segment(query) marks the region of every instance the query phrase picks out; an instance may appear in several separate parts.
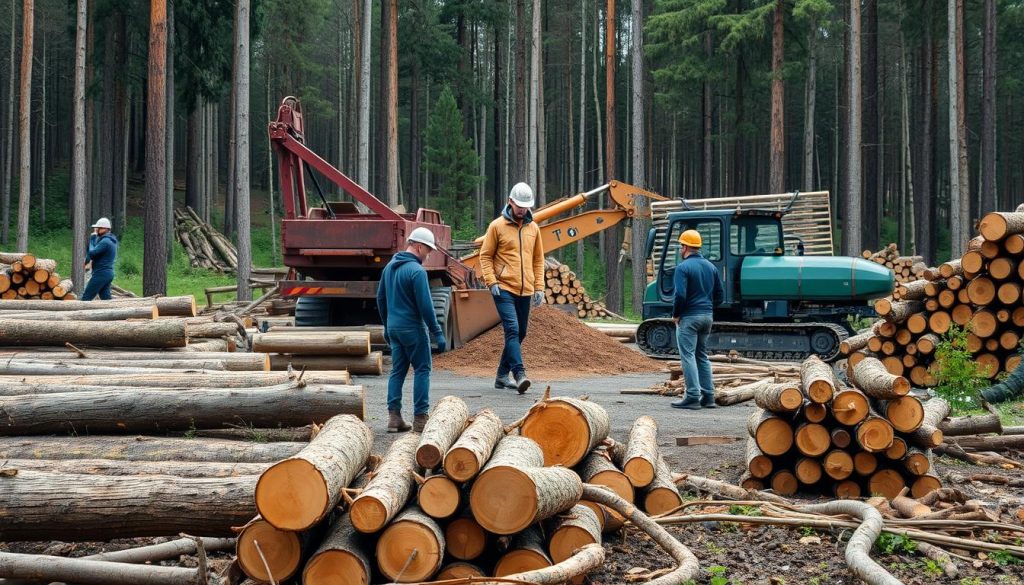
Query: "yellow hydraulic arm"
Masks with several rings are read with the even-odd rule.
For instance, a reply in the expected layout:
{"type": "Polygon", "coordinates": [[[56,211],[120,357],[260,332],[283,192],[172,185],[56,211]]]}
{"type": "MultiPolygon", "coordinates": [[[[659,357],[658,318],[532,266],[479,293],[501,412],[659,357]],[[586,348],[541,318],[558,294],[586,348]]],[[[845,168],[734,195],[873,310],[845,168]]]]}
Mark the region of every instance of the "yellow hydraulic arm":
{"type": "MultiPolygon", "coordinates": [[[[539,224],[545,254],[577,242],[581,239],[612,227],[625,220],[637,217],[650,217],[649,207],[642,207],[638,204],[641,199],[661,201],[669,199],[650,191],[628,184],[616,181],[612,181],[595,189],[557,200],[533,211],[533,219],[539,224]],[[585,204],[593,197],[607,191],[612,206],[608,209],[589,211],[561,219],[551,219],[585,204]]],[[[478,251],[464,257],[460,260],[480,277],[478,251]]],[[[483,240],[482,236],[474,242],[478,247],[483,240]]],[[[623,245],[628,245],[628,235],[623,245]]]]}

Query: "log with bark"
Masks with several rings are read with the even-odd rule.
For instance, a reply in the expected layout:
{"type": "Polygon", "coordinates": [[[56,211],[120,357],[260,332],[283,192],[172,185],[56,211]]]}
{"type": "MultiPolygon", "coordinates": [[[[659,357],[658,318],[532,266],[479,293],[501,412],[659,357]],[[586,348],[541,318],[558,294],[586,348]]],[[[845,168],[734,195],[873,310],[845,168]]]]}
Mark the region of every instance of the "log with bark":
{"type": "Polygon", "coordinates": [[[780,414],[793,413],[797,411],[803,403],[803,396],[797,384],[786,383],[777,383],[759,387],[754,396],[754,400],[758,407],[773,413],[780,414]]]}
{"type": "Polygon", "coordinates": [[[549,530],[550,534],[548,548],[550,558],[557,563],[570,558],[575,551],[589,544],[601,544],[601,530],[597,517],[591,509],[586,506],[578,504],[556,518],[549,530]]]}
{"type": "Polygon", "coordinates": [[[747,429],[750,436],[754,438],[761,451],[772,456],[778,456],[788,452],[793,443],[794,436],[792,426],[786,420],[761,409],[757,409],[749,417],[747,423],[747,429]]]}
{"type": "Polygon", "coordinates": [[[165,368],[210,369],[203,364],[218,362],[224,366],[220,369],[231,371],[269,371],[272,362],[268,354],[232,352],[199,352],[191,353],[163,351],[123,351],[91,349],[79,355],[66,351],[26,351],[16,350],[6,351],[0,350],[0,359],[37,360],[59,360],[73,364],[92,364],[109,365],[119,362],[125,366],[136,367],[138,362],[159,366],[153,362],[168,362],[165,368]]]}
{"type": "Polygon", "coordinates": [[[654,479],[646,488],[643,498],[643,510],[650,515],[657,515],[666,513],[679,507],[683,502],[675,483],[672,473],[663,456],[659,456],[654,479]]]}
{"type": "Polygon", "coordinates": [[[144,347],[165,348],[185,346],[187,341],[185,324],[178,320],[159,320],[148,322],[102,322],[54,321],[42,326],[33,321],[24,321],[0,318],[0,346],[19,346],[38,345],[63,346],[66,342],[79,346],[112,347],[144,347]]]}
{"type": "Polygon", "coordinates": [[[257,427],[298,426],[310,423],[323,423],[336,414],[351,414],[361,419],[365,417],[364,391],[361,386],[297,385],[288,384],[263,388],[245,389],[183,389],[171,391],[164,389],[137,390],[127,394],[121,388],[54,394],[38,394],[0,397],[0,408],[5,414],[0,423],[0,435],[20,435],[77,432],[135,432],[197,428],[216,428],[231,424],[243,424],[257,427]]]}
{"type": "Polygon", "coordinates": [[[192,295],[171,297],[147,297],[125,298],[110,300],[81,301],[75,300],[5,300],[2,305],[7,310],[50,311],[74,311],[156,305],[159,315],[163,317],[193,317],[197,315],[195,300],[192,295]]]}
{"type": "Polygon", "coordinates": [[[29,459],[2,459],[0,463],[0,470],[48,471],[57,473],[68,474],[118,476],[151,475],[167,475],[185,478],[201,478],[234,477],[248,475],[259,475],[269,467],[270,463],[203,462],[163,461],[133,461],[129,462],[112,459],[81,459],[77,460],[29,459]]]}
{"type": "MultiPolygon", "coordinates": [[[[625,500],[632,503],[635,497],[634,485],[624,472],[619,470],[613,462],[611,456],[605,448],[597,448],[575,469],[584,483],[605,486],[613,491],[625,500]]],[[[615,524],[620,525],[623,519],[613,512],[607,511],[613,518],[615,524]]]]}
{"type": "Polygon", "coordinates": [[[365,331],[312,332],[298,331],[294,332],[280,331],[278,332],[257,334],[253,338],[252,343],[253,351],[260,352],[305,355],[339,355],[364,356],[370,354],[370,333],[365,331]]]}
{"type": "Polygon", "coordinates": [[[372,544],[367,537],[354,529],[349,515],[343,514],[331,525],[326,536],[306,564],[302,574],[302,583],[310,585],[324,585],[337,583],[338,578],[342,577],[345,583],[356,585],[369,585],[371,577],[373,550],[372,544]]]}
{"type": "Polygon", "coordinates": [[[85,459],[109,459],[125,461],[155,461],[218,462],[257,463],[278,461],[294,455],[307,445],[301,442],[277,442],[265,443],[216,439],[183,439],[148,437],[132,437],[78,436],[71,442],[67,438],[37,437],[0,437],[0,459],[78,460],[85,459]]]}
{"type": "Polygon", "coordinates": [[[257,476],[210,478],[185,478],[169,476],[121,476],[83,475],[24,470],[10,476],[0,477],[0,498],[9,514],[0,527],[0,541],[52,540],[73,541],[158,536],[183,532],[220,536],[232,535],[231,527],[243,524],[254,515],[253,495],[257,476]]]}
{"type": "MultiPolygon", "coordinates": [[[[625,453],[621,463],[622,469],[632,486],[638,488],[644,488],[653,481],[659,453],[657,441],[657,422],[651,417],[646,415],[637,418],[631,427],[625,453]]],[[[589,477],[584,477],[584,481],[590,482],[589,477]]],[[[619,495],[625,498],[626,496],[621,493],[619,495]]]]}
{"type": "Polygon", "coordinates": [[[493,573],[495,577],[506,577],[513,574],[531,571],[551,566],[553,564],[544,545],[544,538],[538,526],[532,526],[520,532],[513,537],[506,552],[496,562],[493,573]]]}
{"type": "Polygon", "coordinates": [[[352,522],[356,529],[364,533],[376,533],[383,529],[405,506],[413,491],[415,483],[414,471],[417,472],[416,451],[420,437],[418,433],[409,433],[394,441],[384,456],[367,485],[349,506],[352,522]]]}
{"type": "Polygon", "coordinates": [[[910,383],[901,376],[893,375],[887,371],[881,362],[874,358],[867,358],[858,363],[852,370],[851,382],[868,396],[878,399],[895,399],[905,395],[910,391],[910,383]]]}
{"type": "Polygon", "coordinates": [[[200,389],[204,388],[219,389],[233,388],[238,389],[265,387],[302,383],[309,385],[345,386],[351,384],[351,377],[348,372],[235,372],[231,371],[217,372],[185,372],[157,373],[147,371],[141,374],[59,376],[0,376],[0,396],[15,396],[31,394],[46,394],[119,388],[125,392],[131,392],[135,389],[200,389]]]}
{"type": "Polygon", "coordinates": [[[256,505],[262,517],[277,529],[295,531],[308,529],[323,519],[340,501],[342,488],[347,487],[366,464],[373,441],[372,431],[358,418],[348,415],[341,415],[331,418],[309,444],[297,454],[274,465],[261,475],[255,491],[256,505]]]}
{"type": "Polygon", "coordinates": [[[475,476],[491,456],[493,450],[504,435],[504,428],[499,417],[491,409],[484,409],[475,415],[466,428],[444,456],[443,466],[446,474],[455,481],[464,482],[468,481],[475,476]]]}
{"type": "Polygon", "coordinates": [[[67,582],[104,585],[137,585],[141,583],[148,585],[193,585],[207,582],[205,554],[202,558],[203,562],[195,569],[144,564],[140,565],[98,560],[59,557],[55,556],[0,552],[0,577],[34,583],[67,582]]]}
{"type": "Polygon", "coordinates": [[[441,520],[448,519],[457,513],[462,500],[462,491],[459,485],[444,474],[436,474],[426,477],[414,476],[419,486],[417,493],[417,504],[424,513],[433,518],[441,520]]]}
{"type": "Polygon", "coordinates": [[[382,533],[377,543],[375,555],[379,571],[392,582],[420,582],[427,581],[440,569],[445,550],[445,541],[443,532],[436,522],[415,507],[410,507],[397,516],[382,533]]]}
{"type": "Polygon", "coordinates": [[[934,397],[924,402],[924,416],[921,426],[915,431],[907,436],[908,442],[919,447],[927,449],[936,447],[943,442],[943,433],[937,426],[949,415],[950,407],[947,401],[938,397],[934,397]]]}
{"type": "Polygon", "coordinates": [[[518,436],[506,436],[497,446],[492,456],[473,484],[470,494],[470,507],[476,520],[488,531],[498,534],[513,534],[536,522],[546,519],[569,508],[578,502],[582,493],[582,483],[579,476],[569,469],[561,467],[541,467],[544,463],[544,456],[539,446],[530,438],[518,436]]]}
{"type": "Polygon", "coordinates": [[[533,439],[541,448],[544,454],[544,466],[561,465],[567,467],[575,466],[596,446],[608,436],[610,425],[608,414],[602,406],[588,400],[568,397],[556,397],[542,400],[532,407],[525,417],[520,430],[523,436],[533,439]]]}
{"type": "Polygon", "coordinates": [[[816,356],[812,356],[803,362],[801,369],[801,388],[804,395],[812,402],[822,404],[832,402],[838,383],[832,367],[821,360],[816,356]]]}
{"type": "Polygon", "coordinates": [[[280,354],[269,354],[270,369],[277,371],[292,369],[296,370],[317,371],[323,370],[332,371],[345,370],[354,375],[378,376],[383,374],[383,354],[379,351],[371,351],[367,355],[361,356],[292,355],[280,354]]]}
{"type": "Polygon", "coordinates": [[[278,529],[262,518],[257,516],[241,528],[236,539],[236,557],[240,568],[252,580],[263,583],[287,581],[299,572],[305,559],[323,536],[323,530],[316,531],[298,532],[278,529]]]}
{"type": "Polygon", "coordinates": [[[483,555],[489,545],[489,537],[486,531],[475,520],[467,510],[464,514],[448,523],[444,532],[447,545],[445,552],[451,557],[465,561],[477,559],[483,555]]]}
{"type": "Polygon", "coordinates": [[[131,319],[140,320],[149,320],[156,319],[159,315],[156,305],[143,305],[120,307],[105,309],[92,309],[61,312],[55,311],[48,311],[16,310],[6,309],[4,304],[0,304],[0,319],[61,322],[66,321],[119,321],[131,319]]]}
{"type": "Polygon", "coordinates": [[[429,418],[420,436],[420,442],[416,451],[416,461],[419,466],[425,469],[433,469],[442,464],[444,456],[460,436],[466,425],[469,418],[469,411],[464,401],[456,396],[445,396],[436,403],[429,414],[429,418]]]}

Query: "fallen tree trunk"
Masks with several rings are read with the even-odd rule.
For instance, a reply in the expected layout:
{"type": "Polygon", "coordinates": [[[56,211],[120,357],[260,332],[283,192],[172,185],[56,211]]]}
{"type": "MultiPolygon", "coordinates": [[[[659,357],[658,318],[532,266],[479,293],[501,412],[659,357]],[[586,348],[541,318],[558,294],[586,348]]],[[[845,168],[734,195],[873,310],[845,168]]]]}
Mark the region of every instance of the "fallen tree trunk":
{"type": "MultiPolygon", "coordinates": [[[[202,388],[225,389],[230,388],[237,389],[278,386],[294,383],[299,378],[300,373],[274,372],[259,373],[247,372],[213,372],[205,373],[187,372],[157,373],[149,371],[139,374],[60,376],[0,376],[0,396],[61,393],[80,391],[94,391],[101,388],[119,388],[126,392],[133,388],[148,389],[189,389],[202,388]]],[[[348,385],[352,383],[349,372],[309,372],[301,374],[301,381],[309,385],[348,385]]]]}
{"type": "Polygon", "coordinates": [[[372,478],[366,486],[349,506],[352,522],[356,529],[364,533],[374,533],[382,530],[403,509],[413,490],[415,481],[413,473],[417,470],[416,451],[419,441],[419,435],[415,433],[408,433],[399,438],[392,444],[376,469],[372,478]]]}
{"type": "Polygon", "coordinates": [[[999,435],[1003,433],[1003,428],[998,410],[984,415],[971,415],[944,419],[939,423],[938,427],[946,437],[951,436],[978,435],[991,433],[999,435]]]}
{"type": "Polygon", "coordinates": [[[774,494],[757,490],[748,490],[741,487],[717,480],[688,474],[672,474],[673,482],[696,492],[704,492],[717,495],[726,499],[737,500],[757,500],[787,504],[791,501],[774,494]]]}
{"type": "Polygon", "coordinates": [[[120,308],[137,306],[156,305],[160,316],[193,317],[197,315],[195,301],[192,295],[173,297],[150,297],[122,298],[104,301],[104,300],[83,301],[73,300],[4,300],[2,306],[8,310],[51,311],[61,311],[95,310],[106,308],[120,308]]]}
{"type": "Polygon", "coordinates": [[[118,351],[91,349],[82,357],[68,351],[0,351],[0,360],[12,359],[23,360],[59,360],[65,363],[80,365],[110,365],[117,362],[127,367],[139,367],[136,362],[148,363],[164,361],[174,364],[163,367],[174,368],[187,367],[191,365],[191,369],[208,369],[201,364],[220,362],[224,370],[233,371],[269,371],[272,361],[268,354],[233,352],[195,352],[145,351],[118,351]]]}
{"type": "Polygon", "coordinates": [[[76,559],[53,556],[0,552],[0,577],[47,583],[58,581],[86,584],[113,585],[138,585],[142,583],[149,585],[193,585],[207,583],[205,562],[195,569],[154,565],[143,565],[84,559],[76,559]]]}
{"type": "Polygon", "coordinates": [[[255,502],[261,516],[274,527],[283,530],[298,531],[308,529],[323,519],[341,500],[341,493],[365,466],[373,441],[372,430],[359,418],[347,414],[330,418],[313,440],[297,454],[272,466],[260,476],[255,492],[255,502]]]}
{"type": "Polygon", "coordinates": [[[238,463],[161,461],[148,462],[136,461],[129,462],[107,459],[55,460],[31,459],[0,459],[0,470],[50,471],[55,473],[72,474],[118,476],[151,475],[167,475],[186,478],[236,477],[246,475],[258,475],[269,467],[269,463],[238,463]]]}
{"type": "Polygon", "coordinates": [[[253,351],[275,353],[302,355],[347,355],[362,356],[370,353],[370,333],[365,331],[346,331],[309,333],[300,331],[292,332],[281,331],[254,335],[252,345],[253,351]]]}
{"type": "Polygon", "coordinates": [[[51,322],[74,321],[118,321],[130,319],[155,319],[159,316],[157,307],[153,305],[143,305],[113,308],[59,312],[60,311],[51,311],[5,310],[5,305],[0,304],[0,319],[27,320],[38,320],[51,322]]]}
{"type": "Polygon", "coordinates": [[[186,335],[189,339],[202,338],[212,338],[231,337],[242,333],[236,323],[228,322],[188,323],[186,321],[185,326],[186,335]]]}
{"type": "Polygon", "coordinates": [[[567,467],[575,466],[596,446],[608,436],[610,425],[608,414],[603,407],[591,401],[567,397],[557,397],[543,400],[532,407],[526,416],[520,430],[523,436],[533,439],[541,448],[544,454],[544,466],[560,465],[567,467]]]}
{"type": "MultiPolygon", "coordinates": [[[[657,462],[660,455],[657,442],[657,424],[654,418],[646,415],[637,418],[631,428],[622,463],[622,470],[633,486],[640,489],[647,486],[654,480],[657,462]]],[[[584,477],[584,482],[590,482],[590,478],[584,477]]]]}
{"type": "Polygon", "coordinates": [[[255,463],[280,461],[297,453],[307,444],[298,442],[284,442],[264,443],[211,439],[177,439],[146,437],[124,437],[80,436],[71,441],[64,437],[42,437],[34,438],[12,437],[0,437],[0,459],[40,459],[55,460],[110,459],[128,461],[174,461],[255,463]]]}
{"type": "Polygon", "coordinates": [[[948,441],[955,444],[965,449],[970,449],[980,451],[1018,450],[1024,449],[1024,435],[1003,435],[999,436],[960,436],[948,441]]]}
{"type": "MultiPolygon", "coordinates": [[[[253,476],[221,478],[183,478],[168,476],[126,476],[74,475],[37,471],[21,471],[12,477],[0,478],[0,500],[11,514],[0,527],[0,541],[59,539],[63,541],[104,540],[194,532],[214,536],[232,534],[231,527],[243,524],[254,515],[253,494],[257,478],[253,476]]],[[[67,580],[81,582],[76,577],[67,580]]]]}
{"type": "Polygon", "coordinates": [[[37,345],[54,345],[63,346],[66,342],[79,346],[116,347],[147,347],[164,348],[185,346],[187,341],[184,322],[174,320],[158,320],[146,322],[100,322],[54,321],[42,326],[34,322],[0,318],[0,346],[37,345]]]}
{"type": "Polygon", "coordinates": [[[365,375],[378,376],[383,374],[383,354],[379,351],[372,351],[364,356],[335,356],[270,354],[270,369],[277,371],[282,370],[287,370],[289,366],[295,370],[317,371],[322,370],[345,370],[354,375],[365,375]]]}
{"type": "Polygon", "coordinates": [[[118,388],[104,390],[0,397],[0,410],[6,414],[0,421],[0,435],[17,435],[60,433],[87,430],[94,432],[133,432],[213,427],[217,428],[232,424],[244,424],[258,427],[291,426],[325,422],[335,414],[351,414],[361,419],[365,417],[364,391],[361,386],[306,385],[302,388],[290,384],[263,388],[241,389],[185,389],[174,391],[159,389],[137,390],[129,394],[118,388]]]}
{"type": "Polygon", "coordinates": [[[504,428],[500,419],[491,409],[485,409],[475,415],[468,426],[444,456],[443,466],[446,474],[455,481],[466,482],[476,476],[479,471],[491,456],[495,447],[504,435],[504,428]]]}
{"type": "Polygon", "coordinates": [[[425,469],[433,469],[441,465],[445,454],[452,446],[465,428],[469,417],[468,407],[462,399],[455,396],[446,396],[435,404],[430,413],[429,418],[420,436],[419,444],[416,450],[416,461],[419,466],[425,469]]]}

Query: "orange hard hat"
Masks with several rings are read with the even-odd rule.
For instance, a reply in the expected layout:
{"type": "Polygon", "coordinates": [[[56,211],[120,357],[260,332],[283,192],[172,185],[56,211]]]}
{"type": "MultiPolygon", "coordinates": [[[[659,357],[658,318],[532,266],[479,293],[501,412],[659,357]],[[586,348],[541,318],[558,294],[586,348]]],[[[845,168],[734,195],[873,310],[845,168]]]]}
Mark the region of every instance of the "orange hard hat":
{"type": "Polygon", "coordinates": [[[679,240],[680,243],[691,248],[702,248],[702,238],[698,231],[690,229],[685,231],[680,235],[679,240]]]}

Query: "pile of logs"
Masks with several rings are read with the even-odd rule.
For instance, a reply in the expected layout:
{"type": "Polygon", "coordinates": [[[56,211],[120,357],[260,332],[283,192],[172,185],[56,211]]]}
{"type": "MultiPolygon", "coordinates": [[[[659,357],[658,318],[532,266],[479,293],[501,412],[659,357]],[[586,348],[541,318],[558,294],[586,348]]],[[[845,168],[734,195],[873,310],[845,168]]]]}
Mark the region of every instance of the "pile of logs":
{"type": "Polygon", "coordinates": [[[237,250],[230,240],[208,223],[204,222],[190,206],[183,209],[174,209],[176,236],[188,255],[192,267],[205,268],[222,272],[236,271],[237,267],[237,250]]]}
{"type": "Polygon", "coordinates": [[[934,351],[941,338],[955,325],[968,330],[966,349],[975,356],[982,375],[994,380],[1003,372],[1012,372],[1020,363],[1019,349],[1024,329],[1024,245],[1024,212],[996,213],[985,216],[979,224],[981,235],[971,240],[962,257],[925,271],[920,279],[897,286],[892,296],[877,300],[874,309],[883,318],[867,331],[843,341],[841,350],[853,364],[868,355],[881,359],[891,373],[908,376],[916,386],[935,386],[934,351]]]}
{"type": "Polygon", "coordinates": [[[918,280],[928,268],[921,256],[902,256],[896,244],[892,242],[877,252],[866,250],[862,251],[862,257],[880,264],[893,271],[897,283],[902,284],[918,280]]]}
{"type": "Polygon", "coordinates": [[[413,582],[492,576],[512,581],[542,583],[573,582],[603,563],[602,533],[620,529],[628,519],[671,551],[679,566],[673,572],[682,582],[698,573],[696,558],[631,504],[641,496],[649,512],[666,511],[682,504],[668,468],[658,454],[655,423],[649,416],[638,419],[625,445],[608,440],[609,420],[604,408],[583,399],[546,397],[508,429],[490,408],[472,415],[462,399],[449,395],[436,403],[423,434],[409,433],[395,440],[382,457],[371,457],[373,434],[355,417],[334,417],[303,450],[263,471],[256,485],[254,498],[258,514],[239,532],[236,549],[239,568],[256,582],[283,582],[299,577],[306,584],[336,583],[340,574],[350,583],[370,583],[376,571],[389,582],[413,582]]]}
{"type": "Polygon", "coordinates": [[[383,328],[351,327],[296,328],[292,327],[276,327],[272,331],[254,334],[252,341],[252,351],[270,354],[270,366],[272,370],[346,370],[355,375],[381,375],[383,370],[382,351],[372,351],[371,344],[384,345],[383,328]]]}
{"type": "Polygon", "coordinates": [[[772,488],[776,494],[789,495],[802,491],[823,493],[845,500],[873,494],[894,498],[906,487],[917,498],[942,486],[932,466],[932,449],[942,444],[943,434],[938,425],[949,413],[949,404],[939,397],[923,401],[909,393],[910,383],[906,378],[889,373],[878,359],[865,358],[850,371],[851,386],[842,384],[830,365],[813,356],[802,363],[799,381],[779,383],[768,380],[716,395],[716,402],[725,405],[752,398],[759,408],[748,419],[747,429],[746,470],[740,484],[747,489],[772,488]]]}
{"type": "Polygon", "coordinates": [[[550,305],[575,305],[578,318],[605,318],[610,316],[602,303],[594,300],[588,295],[582,282],[569,267],[552,258],[546,258],[545,263],[545,302],[550,305]]]}
{"type": "Polygon", "coordinates": [[[0,299],[5,300],[23,299],[72,300],[77,298],[73,290],[73,280],[62,278],[56,271],[56,261],[51,259],[42,259],[28,253],[12,253],[0,252],[0,299]]]}

